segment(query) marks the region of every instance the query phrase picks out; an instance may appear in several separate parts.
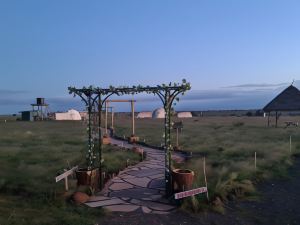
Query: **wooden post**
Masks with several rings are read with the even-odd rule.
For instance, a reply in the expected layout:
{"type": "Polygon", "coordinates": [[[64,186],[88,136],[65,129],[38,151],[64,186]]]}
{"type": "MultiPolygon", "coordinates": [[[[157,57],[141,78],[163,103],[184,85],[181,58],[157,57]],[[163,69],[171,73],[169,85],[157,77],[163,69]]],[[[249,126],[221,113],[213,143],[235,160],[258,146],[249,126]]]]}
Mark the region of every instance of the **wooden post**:
{"type": "Polygon", "coordinates": [[[255,171],[257,167],[257,158],[256,151],[254,157],[255,159],[254,158],[255,163],[254,161],[255,165],[255,171]]]}
{"type": "Polygon", "coordinates": [[[208,202],[209,200],[208,187],[207,183],[206,170],[206,166],[205,155],[203,158],[203,167],[205,182],[206,188],[207,190],[206,195],[208,202]]]}
{"type": "Polygon", "coordinates": [[[292,151],[292,136],[290,135],[289,148],[291,154],[292,151]]]}
{"type": "Polygon", "coordinates": [[[177,126],[176,131],[176,145],[178,149],[179,147],[179,133],[178,129],[179,129],[177,126]]]}
{"type": "Polygon", "coordinates": [[[59,175],[60,176],[56,176],[55,179],[56,183],[57,182],[63,179],[64,179],[65,183],[65,190],[68,191],[69,189],[68,180],[68,176],[73,175],[74,171],[76,171],[78,168],[78,166],[73,167],[72,169],[68,170],[64,169],[64,173],[59,175]]]}
{"type": "Polygon", "coordinates": [[[270,125],[270,111],[268,114],[268,128],[270,125]]]}
{"type": "Polygon", "coordinates": [[[114,128],[114,112],[112,107],[111,110],[111,128],[114,128]]]}
{"type": "Polygon", "coordinates": [[[277,129],[278,121],[278,114],[277,110],[275,115],[276,119],[276,123],[275,126],[277,129]]]}
{"type": "Polygon", "coordinates": [[[134,118],[135,120],[134,115],[134,100],[132,100],[131,103],[132,119],[132,134],[134,137],[135,133],[135,122],[134,118]]]}
{"type": "Polygon", "coordinates": [[[68,181],[68,177],[65,177],[64,181],[65,179],[65,190],[68,191],[69,190],[68,181]]]}

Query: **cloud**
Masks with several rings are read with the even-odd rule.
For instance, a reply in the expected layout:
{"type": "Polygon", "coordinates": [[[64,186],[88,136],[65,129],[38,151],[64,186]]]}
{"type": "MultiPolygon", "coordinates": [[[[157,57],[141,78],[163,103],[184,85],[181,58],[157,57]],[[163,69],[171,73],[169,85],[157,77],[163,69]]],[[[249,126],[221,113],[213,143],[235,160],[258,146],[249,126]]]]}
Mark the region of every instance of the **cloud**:
{"type": "Polygon", "coordinates": [[[0,89],[0,93],[2,97],[4,95],[6,96],[11,95],[26,94],[30,93],[29,91],[23,90],[14,90],[4,89],[0,89]]]}
{"type": "Polygon", "coordinates": [[[26,99],[18,99],[10,97],[11,98],[0,98],[0,105],[3,106],[21,105],[28,105],[32,103],[32,100],[26,99]]]}
{"type": "Polygon", "coordinates": [[[253,88],[257,89],[258,87],[258,89],[265,88],[272,88],[276,87],[275,88],[283,86],[286,86],[290,84],[288,83],[284,83],[274,84],[270,84],[263,83],[259,84],[246,84],[236,85],[224,87],[221,88],[228,88],[226,89],[235,88],[253,88]]]}

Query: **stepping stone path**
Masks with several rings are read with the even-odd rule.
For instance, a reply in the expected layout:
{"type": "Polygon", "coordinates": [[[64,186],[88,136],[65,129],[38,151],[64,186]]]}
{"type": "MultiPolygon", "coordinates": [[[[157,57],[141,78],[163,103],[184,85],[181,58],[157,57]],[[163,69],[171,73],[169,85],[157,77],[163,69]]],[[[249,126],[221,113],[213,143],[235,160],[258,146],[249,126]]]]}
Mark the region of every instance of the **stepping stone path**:
{"type": "MultiPolygon", "coordinates": [[[[111,211],[120,212],[131,212],[139,210],[145,213],[160,214],[167,214],[175,210],[177,207],[169,203],[167,199],[164,198],[165,192],[165,182],[164,178],[165,156],[162,150],[145,147],[136,145],[143,148],[146,153],[146,158],[144,161],[129,167],[119,173],[119,175],[108,181],[103,190],[95,196],[92,196],[86,204],[91,207],[102,207],[111,211]]],[[[111,138],[112,144],[127,148],[131,148],[134,146],[125,142],[111,138]]],[[[172,154],[173,159],[180,162],[184,160],[184,156],[177,154],[172,154]]]]}

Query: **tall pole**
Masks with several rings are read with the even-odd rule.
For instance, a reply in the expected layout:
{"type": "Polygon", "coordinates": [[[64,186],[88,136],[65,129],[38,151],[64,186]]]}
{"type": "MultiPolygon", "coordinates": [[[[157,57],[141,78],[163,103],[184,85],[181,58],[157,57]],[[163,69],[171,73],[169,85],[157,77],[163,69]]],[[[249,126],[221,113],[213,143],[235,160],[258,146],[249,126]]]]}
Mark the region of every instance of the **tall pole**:
{"type": "Polygon", "coordinates": [[[171,104],[170,99],[169,97],[168,104],[168,153],[169,169],[169,195],[171,195],[173,191],[172,182],[172,173],[171,175],[172,168],[171,151],[171,104]]]}
{"type": "Polygon", "coordinates": [[[102,168],[102,139],[101,122],[101,117],[102,111],[101,113],[102,107],[102,103],[101,96],[99,93],[98,100],[98,137],[99,153],[99,165],[100,181],[100,190],[101,190],[103,185],[102,168]]]}
{"type": "Polygon", "coordinates": [[[107,127],[108,113],[108,103],[109,102],[105,101],[105,131],[106,135],[108,132],[107,131],[107,127]]]}
{"type": "Polygon", "coordinates": [[[292,136],[290,135],[289,146],[290,154],[292,151],[292,136]]]}
{"type": "Polygon", "coordinates": [[[113,130],[114,126],[114,115],[113,106],[111,109],[111,127],[113,130]]]}
{"type": "MultiPolygon", "coordinates": [[[[89,151],[93,151],[92,150],[92,138],[91,121],[91,113],[92,109],[91,102],[91,97],[89,92],[88,99],[88,135],[89,141],[88,139],[89,151]]],[[[92,152],[90,152],[88,156],[88,166],[89,164],[88,170],[92,169],[92,167],[93,157],[92,152]]]]}
{"type": "Polygon", "coordinates": [[[179,128],[177,126],[176,131],[176,145],[178,149],[179,147],[179,130],[178,132],[179,128]]]}
{"type": "Polygon", "coordinates": [[[135,125],[134,110],[134,100],[131,100],[131,104],[132,118],[132,135],[135,136],[135,125]]]}
{"type": "Polygon", "coordinates": [[[164,131],[165,140],[165,180],[166,190],[166,194],[168,197],[170,196],[172,191],[171,172],[171,163],[170,144],[170,99],[170,94],[169,90],[166,90],[164,98],[165,120],[164,118],[165,128],[165,133],[164,131]]]}

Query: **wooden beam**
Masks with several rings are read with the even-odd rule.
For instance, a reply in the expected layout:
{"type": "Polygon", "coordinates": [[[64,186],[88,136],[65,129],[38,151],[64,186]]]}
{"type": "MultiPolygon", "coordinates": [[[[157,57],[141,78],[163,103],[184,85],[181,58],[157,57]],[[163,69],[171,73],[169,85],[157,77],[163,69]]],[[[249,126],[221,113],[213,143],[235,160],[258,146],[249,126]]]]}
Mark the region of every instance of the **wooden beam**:
{"type": "Polygon", "coordinates": [[[136,100],[106,100],[106,102],[136,102],[136,100]]]}

